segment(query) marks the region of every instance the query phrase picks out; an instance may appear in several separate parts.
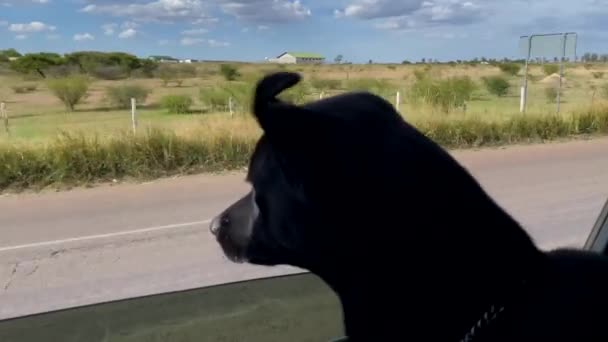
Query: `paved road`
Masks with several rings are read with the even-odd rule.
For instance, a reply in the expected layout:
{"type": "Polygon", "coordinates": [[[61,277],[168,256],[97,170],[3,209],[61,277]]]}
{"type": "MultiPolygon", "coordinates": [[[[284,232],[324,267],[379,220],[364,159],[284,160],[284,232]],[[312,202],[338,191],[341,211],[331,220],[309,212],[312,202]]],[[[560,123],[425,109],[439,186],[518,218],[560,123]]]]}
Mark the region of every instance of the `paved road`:
{"type": "MultiPolygon", "coordinates": [[[[148,184],[107,186],[90,189],[56,193],[13,195],[0,196],[0,319],[109,300],[190,288],[231,281],[299,271],[288,267],[266,268],[233,264],[224,259],[218,247],[208,234],[207,221],[227,204],[239,197],[247,188],[241,173],[221,176],[203,175],[156,181],[148,184]]],[[[582,245],[608,193],[608,138],[559,144],[524,146],[476,151],[458,151],[452,152],[481,182],[494,197],[525,226],[542,248],[570,245],[582,245]]]]}

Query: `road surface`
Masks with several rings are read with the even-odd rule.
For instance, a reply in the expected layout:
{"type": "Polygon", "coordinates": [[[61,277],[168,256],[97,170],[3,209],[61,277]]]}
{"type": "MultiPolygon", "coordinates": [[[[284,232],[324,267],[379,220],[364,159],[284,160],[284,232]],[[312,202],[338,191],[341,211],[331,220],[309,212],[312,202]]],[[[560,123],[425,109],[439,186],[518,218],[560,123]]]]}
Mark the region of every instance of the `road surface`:
{"type": "MultiPolygon", "coordinates": [[[[181,290],[219,283],[299,271],[288,267],[267,268],[233,264],[226,260],[208,232],[208,220],[247,190],[243,173],[218,176],[203,175],[161,180],[145,184],[129,184],[53,193],[10,195],[0,196],[0,319],[105,301],[177,290],[181,290]]],[[[491,195],[523,224],[543,249],[561,246],[582,246],[608,194],[608,139],[595,139],[588,141],[482,150],[452,152],[477,178],[491,195]]]]}

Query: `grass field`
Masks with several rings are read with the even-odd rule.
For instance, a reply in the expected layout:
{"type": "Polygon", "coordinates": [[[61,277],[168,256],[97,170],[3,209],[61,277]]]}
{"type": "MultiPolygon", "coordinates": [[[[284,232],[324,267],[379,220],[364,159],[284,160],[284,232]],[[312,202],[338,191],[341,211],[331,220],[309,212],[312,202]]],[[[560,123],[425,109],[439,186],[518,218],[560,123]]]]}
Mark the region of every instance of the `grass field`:
{"type": "Polygon", "coordinates": [[[93,80],[86,98],[73,112],[67,112],[64,105],[51,94],[43,80],[35,79],[24,80],[22,76],[5,72],[0,74],[0,100],[5,101],[9,115],[9,132],[0,131],[0,189],[29,187],[66,183],[83,183],[128,177],[146,178],[178,173],[221,170],[243,166],[260,131],[250,116],[247,103],[236,104],[237,112],[232,116],[225,110],[208,108],[199,97],[200,89],[216,89],[222,87],[252,88],[255,81],[265,73],[280,69],[295,71],[303,74],[305,86],[297,95],[300,101],[316,100],[321,92],[327,96],[350,90],[367,89],[394,103],[397,90],[401,93],[402,103],[399,108],[404,117],[437,142],[447,147],[465,147],[548,140],[572,135],[605,133],[608,129],[608,110],[602,90],[607,81],[598,75],[608,70],[602,63],[593,66],[571,65],[566,68],[563,86],[561,114],[556,115],[556,104],[546,99],[546,88],[556,86],[556,75],[545,75],[541,66],[533,65],[530,70],[528,113],[519,114],[519,88],[522,76],[506,76],[511,86],[509,94],[500,97],[490,94],[481,82],[484,77],[504,74],[496,67],[489,65],[358,65],[278,66],[257,64],[236,64],[241,75],[236,81],[226,82],[219,72],[219,64],[206,63],[197,65],[196,77],[185,78],[181,86],[164,86],[160,79],[132,79],[117,81],[93,80]],[[456,76],[469,76],[475,84],[475,89],[464,107],[451,108],[448,112],[424,102],[416,101],[409,95],[421,72],[434,81],[456,76]],[[135,137],[131,133],[130,110],[112,108],[106,98],[106,87],[135,83],[152,91],[138,110],[139,129],[135,137]],[[188,114],[170,114],[158,104],[164,95],[188,95],[195,101],[188,114]],[[14,86],[34,84],[36,90],[16,93],[14,86]]]}

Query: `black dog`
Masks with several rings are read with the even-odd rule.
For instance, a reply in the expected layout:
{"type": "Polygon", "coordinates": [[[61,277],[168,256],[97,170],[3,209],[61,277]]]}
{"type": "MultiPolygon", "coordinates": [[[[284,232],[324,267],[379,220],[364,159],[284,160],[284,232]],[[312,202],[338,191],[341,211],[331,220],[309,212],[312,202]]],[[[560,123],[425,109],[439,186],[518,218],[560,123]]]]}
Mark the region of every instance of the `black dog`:
{"type": "Polygon", "coordinates": [[[276,95],[299,82],[300,76],[290,73],[277,73],[265,77],[257,86],[253,111],[264,132],[251,159],[248,178],[253,190],[217,217],[210,227],[227,255],[232,261],[266,265],[287,264],[307,269],[319,276],[336,291],[343,305],[346,332],[351,341],[608,341],[608,328],[603,328],[607,317],[608,263],[603,257],[576,251],[541,252],[520,225],[494,202],[467,171],[446,152],[403,120],[387,101],[367,93],[350,93],[299,106],[280,101],[276,95]]]}

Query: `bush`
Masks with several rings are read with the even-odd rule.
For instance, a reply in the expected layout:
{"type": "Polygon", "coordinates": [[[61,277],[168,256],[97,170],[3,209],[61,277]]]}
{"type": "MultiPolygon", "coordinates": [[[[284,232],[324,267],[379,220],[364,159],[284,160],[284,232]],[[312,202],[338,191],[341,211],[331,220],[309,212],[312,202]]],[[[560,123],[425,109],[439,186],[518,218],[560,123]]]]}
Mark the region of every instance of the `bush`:
{"type": "Polygon", "coordinates": [[[605,73],[603,72],[592,72],[592,74],[593,78],[597,79],[601,79],[603,78],[605,73]]]}
{"type": "Polygon", "coordinates": [[[15,94],[23,94],[33,92],[37,90],[38,85],[36,84],[24,84],[20,85],[12,86],[11,88],[15,94]]]}
{"type": "Polygon", "coordinates": [[[593,68],[593,64],[589,63],[585,63],[584,66],[585,69],[588,70],[592,69],[593,68]]]}
{"type": "Polygon", "coordinates": [[[492,76],[488,77],[484,77],[482,80],[488,92],[499,97],[507,95],[511,86],[507,79],[501,76],[492,76]]]}
{"type": "Polygon", "coordinates": [[[550,75],[555,74],[559,72],[559,66],[554,64],[547,64],[543,65],[543,71],[545,75],[550,76],[550,75]]]}
{"type": "Polygon", "coordinates": [[[225,79],[225,80],[229,81],[233,81],[237,79],[240,75],[237,68],[235,66],[228,64],[221,64],[220,67],[220,72],[225,79]]]}
{"type": "Polygon", "coordinates": [[[190,112],[190,107],[192,106],[193,102],[192,98],[187,95],[166,95],[161,100],[161,106],[166,109],[167,109],[169,113],[174,114],[185,114],[190,112]]]}
{"type": "Polygon", "coordinates": [[[521,65],[516,63],[502,63],[498,65],[499,69],[504,73],[511,76],[515,76],[519,73],[521,69],[521,65]]]}
{"type": "Polygon", "coordinates": [[[199,98],[202,104],[207,108],[212,111],[217,110],[224,110],[228,107],[228,103],[230,95],[226,90],[220,87],[212,87],[208,88],[201,88],[199,91],[199,98]]]}
{"type": "Polygon", "coordinates": [[[111,105],[115,107],[123,109],[126,108],[130,108],[131,104],[131,98],[135,98],[138,104],[144,103],[151,92],[151,90],[139,85],[119,85],[121,86],[108,87],[106,91],[106,96],[111,105]]]}
{"type": "Polygon", "coordinates": [[[440,80],[434,80],[427,78],[416,81],[409,92],[410,100],[414,103],[422,101],[440,109],[447,113],[453,108],[462,107],[466,101],[469,101],[473,93],[477,87],[470,77],[466,76],[458,76],[440,80]]]}
{"type": "Polygon", "coordinates": [[[71,77],[52,79],[46,82],[49,89],[66,107],[67,111],[73,111],[75,107],[87,94],[89,86],[89,82],[88,78],[81,76],[69,76],[71,77]]]}

